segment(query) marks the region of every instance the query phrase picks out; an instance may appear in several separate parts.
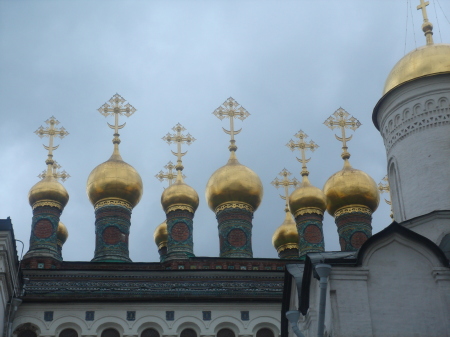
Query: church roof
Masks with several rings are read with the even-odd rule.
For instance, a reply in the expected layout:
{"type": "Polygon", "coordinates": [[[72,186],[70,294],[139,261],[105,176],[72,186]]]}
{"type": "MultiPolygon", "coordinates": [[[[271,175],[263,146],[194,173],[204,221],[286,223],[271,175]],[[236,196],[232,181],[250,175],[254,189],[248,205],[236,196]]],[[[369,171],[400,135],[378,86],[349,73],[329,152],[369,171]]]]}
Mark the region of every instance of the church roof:
{"type": "MultiPolygon", "coordinates": [[[[418,244],[423,245],[433,253],[444,267],[450,267],[449,261],[442,250],[433,242],[427,238],[401,225],[394,221],[390,225],[367,240],[358,251],[350,252],[331,252],[309,253],[306,258],[301,282],[297,285],[299,290],[299,311],[305,316],[309,308],[309,300],[311,280],[311,275],[318,279],[318,275],[315,272],[314,266],[319,263],[329,264],[333,266],[341,266],[358,267],[362,265],[366,252],[374,245],[391,235],[398,234],[418,244]]],[[[292,284],[285,281],[284,293],[290,293],[292,284]]],[[[291,272],[290,265],[286,265],[286,270],[294,277],[296,276],[291,272]]]]}

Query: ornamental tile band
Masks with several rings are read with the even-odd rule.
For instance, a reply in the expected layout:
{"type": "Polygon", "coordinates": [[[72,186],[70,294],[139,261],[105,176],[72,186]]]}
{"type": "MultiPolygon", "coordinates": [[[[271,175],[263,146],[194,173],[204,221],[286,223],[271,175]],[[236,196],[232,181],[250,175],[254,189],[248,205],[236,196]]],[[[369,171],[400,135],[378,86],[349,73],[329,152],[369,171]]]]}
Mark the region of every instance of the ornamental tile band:
{"type": "Polygon", "coordinates": [[[349,206],[346,206],[341,208],[337,210],[336,211],[334,216],[336,217],[340,216],[344,214],[348,214],[358,212],[370,215],[372,215],[372,211],[367,207],[363,205],[353,205],[349,206]]]}
{"type": "Polygon", "coordinates": [[[252,206],[246,203],[240,202],[225,202],[227,203],[223,203],[216,207],[215,211],[216,215],[219,211],[225,210],[223,209],[234,208],[243,209],[248,211],[252,213],[254,212],[254,210],[252,206]]]}

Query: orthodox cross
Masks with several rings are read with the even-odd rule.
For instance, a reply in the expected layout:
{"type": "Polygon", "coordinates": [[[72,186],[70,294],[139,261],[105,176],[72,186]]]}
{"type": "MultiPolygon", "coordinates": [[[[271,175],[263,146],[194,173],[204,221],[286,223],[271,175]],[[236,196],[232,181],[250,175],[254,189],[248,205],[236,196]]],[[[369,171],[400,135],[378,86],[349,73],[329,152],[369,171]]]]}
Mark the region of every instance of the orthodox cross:
{"type": "Polygon", "coordinates": [[[183,167],[181,158],[188,152],[181,152],[181,144],[185,144],[189,145],[195,141],[196,139],[189,134],[184,135],[180,132],[187,130],[179,123],[171,129],[177,133],[174,134],[167,133],[167,135],[162,138],[165,141],[170,145],[172,142],[177,143],[177,152],[171,151],[177,158],[177,163],[176,167],[175,167],[177,171],[182,171],[184,167],[183,167]]]}
{"type": "MultiPolygon", "coordinates": [[[[387,174],[382,180],[386,183],[384,183],[380,182],[378,185],[378,189],[380,192],[381,193],[388,193],[390,197],[390,188],[387,174]]],[[[392,219],[393,217],[393,212],[392,205],[392,201],[390,200],[385,199],[385,202],[389,205],[391,206],[391,213],[390,215],[392,219]]]]}
{"type": "Polygon", "coordinates": [[[422,28],[425,34],[427,44],[433,44],[433,40],[432,35],[433,35],[432,30],[433,27],[431,23],[430,24],[428,18],[427,13],[426,6],[430,5],[429,4],[429,1],[420,0],[420,5],[417,6],[417,10],[421,10],[422,12],[423,19],[424,23],[422,26],[422,28]],[[425,23],[429,23],[429,24],[428,25],[425,23]]]}
{"type": "MultiPolygon", "coordinates": [[[[64,181],[71,177],[70,176],[65,170],[64,170],[60,172],[58,171],[61,167],[55,160],[52,166],[52,175],[56,180],[61,179],[61,181],[66,182],[64,181]]],[[[41,179],[42,179],[46,177],[47,175],[47,171],[43,171],[42,173],[37,176],[41,179]]]]}
{"type": "Polygon", "coordinates": [[[306,160],[306,156],[305,153],[308,149],[312,151],[312,152],[319,147],[314,141],[306,142],[306,138],[308,138],[308,135],[301,130],[294,136],[300,139],[296,142],[295,143],[292,139],[286,144],[287,148],[288,146],[293,152],[297,147],[301,153],[301,159],[297,158],[298,161],[302,163],[302,168],[301,175],[303,176],[307,176],[310,174],[308,173],[306,164],[310,161],[310,158],[306,160]]]}
{"type": "MultiPolygon", "coordinates": [[[[164,172],[161,170],[155,177],[162,182],[162,181],[167,180],[169,184],[170,187],[174,181],[175,181],[177,176],[176,173],[172,172],[175,167],[175,166],[170,160],[169,163],[163,167],[168,170],[165,172],[164,172]]],[[[187,177],[184,174],[182,175],[183,179],[187,177]]]]}
{"type": "Polygon", "coordinates": [[[296,187],[301,183],[295,178],[294,177],[291,181],[288,177],[292,174],[289,171],[284,168],[279,174],[282,178],[281,180],[277,178],[274,179],[271,183],[273,186],[277,188],[284,187],[284,196],[282,195],[279,196],[284,200],[286,200],[286,212],[289,211],[288,204],[289,193],[289,189],[291,186],[295,188],[296,187]]]}
{"type": "Polygon", "coordinates": [[[417,10],[422,10],[422,13],[424,21],[428,21],[428,19],[426,7],[427,6],[429,5],[429,1],[420,0],[420,5],[417,6],[417,10]]]}
{"type": "Polygon", "coordinates": [[[230,118],[230,130],[226,130],[226,129],[222,127],[224,132],[231,136],[229,150],[233,152],[237,151],[237,146],[235,145],[235,141],[234,136],[240,133],[242,129],[234,130],[234,118],[237,118],[243,121],[245,119],[251,114],[230,96],[222,105],[213,112],[214,115],[221,120],[225,118],[230,118]]]}
{"type": "Polygon", "coordinates": [[[118,145],[120,142],[118,130],[123,128],[126,124],[119,125],[119,115],[129,117],[134,114],[136,110],[133,106],[128,103],[124,105],[124,103],[127,101],[117,93],[108,102],[101,106],[98,110],[102,115],[106,117],[114,115],[115,119],[115,124],[113,125],[107,123],[110,128],[115,130],[114,136],[113,143],[118,145]]]}
{"type": "Polygon", "coordinates": [[[54,146],[53,140],[54,142],[54,137],[58,137],[63,138],[69,134],[64,127],[58,128],[54,127],[60,123],[53,116],[44,122],[49,125],[45,128],[41,125],[35,132],[40,138],[49,137],[49,146],[43,145],[46,150],[48,150],[48,157],[46,161],[47,167],[47,174],[52,174],[52,167],[54,163],[53,156],[53,150],[56,150],[60,145],[54,146]]]}
{"type": "Polygon", "coordinates": [[[343,152],[341,157],[345,160],[350,158],[350,153],[348,152],[347,141],[350,141],[352,138],[352,136],[346,138],[345,130],[348,128],[352,130],[355,130],[361,126],[361,123],[342,108],[337,109],[324,123],[329,129],[340,128],[341,130],[342,137],[335,135],[336,139],[342,142],[342,148],[343,152]]]}

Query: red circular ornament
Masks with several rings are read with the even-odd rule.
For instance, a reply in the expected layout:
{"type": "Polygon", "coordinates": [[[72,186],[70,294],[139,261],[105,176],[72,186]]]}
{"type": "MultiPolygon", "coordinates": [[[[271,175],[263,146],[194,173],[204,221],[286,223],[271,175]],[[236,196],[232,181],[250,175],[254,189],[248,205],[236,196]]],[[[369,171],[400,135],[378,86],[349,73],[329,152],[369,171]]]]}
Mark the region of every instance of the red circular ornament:
{"type": "Polygon", "coordinates": [[[235,247],[242,247],[247,243],[247,239],[246,235],[244,231],[240,229],[232,229],[228,234],[227,241],[228,239],[229,244],[235,247]]]}
{"type": "Polygon", "coordinates": [[[174,225],[173,225],[171,233],[172,235],[172,239],[179,242],[180,241],[184,241],[188,239],[189,237],[189,230],[188,226],[184,223],[183,222],[179,222],[174,225]]]}

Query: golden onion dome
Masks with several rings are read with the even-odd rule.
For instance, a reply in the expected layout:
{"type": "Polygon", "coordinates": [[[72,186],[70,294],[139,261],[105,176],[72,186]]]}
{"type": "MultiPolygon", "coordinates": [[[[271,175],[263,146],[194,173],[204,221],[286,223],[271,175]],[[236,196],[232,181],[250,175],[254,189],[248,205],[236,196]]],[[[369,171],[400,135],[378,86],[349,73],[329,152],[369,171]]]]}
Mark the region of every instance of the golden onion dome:
{"type": "Polygon", "coordinates": [[[91,202],[95,207],[95,204],[102,200],[109,199],[115,199],[124,200],[130,204],[133,209],[139,202],[143,193],[143,187],[142,180],[138,172],[130,165],[123,161],[116,146],[109,160],[97,166],[90,174],[88,178],[86,191],[91,202]]]}
{"type": "Polygon", "coordinates": [[[446,73],[450,73],[450,44],[430,44],[418,48],[404,56],[393,68],[388,76],[384,86],[383,95],[392,89],[406,82],[422,77],[446,73]]]}
{"type": "Polygon", "coordinates": [[[348,160],[345,160],[344,167],[342,170],[337,172],[330,177],[325,184],[323,190],[327,200],[327,210],[333,217],[337,209],[344,207],[354,205],[362,205],[367,207],[373,212],[377,209],[380,199],[377,185],[373,179],[365,172],[352,168],[348,160]]]}
{"type": "Polygon", "coordinates": [[[284,222],[277,228],[272,237],[272,243],[274,247],[278,252],[282,251],[286,249],[299,249],[299,237],[295,221],[294,221],[291,213],[286,211],[286,216],[284,222]]]}
{"type": "Polygon", "coordinates": [[[302,184],[298,188],[294,190],[289,198],[289,206],[291,211],[295,215],[298,210],[304,208],[315,208],[321,210],[323,213],[326,209],[326,198],[323,192],[318,188],[312,185],[309,181],[308,177],[304,174],[302,184]]]}
{"type": "Polygon", "coordinates": [[[28,195],[29,203],[32,207],[38,202],[47,203],[50,205],[54,203],[61,205],[62,210],[65,207],[69,199],[68,193],[64,186],[51,174],[47,174],[44,178],[33,186],[30,190],[28,195]]]}
{"type": "Polygon", "coordinates": [[[167,224],[165,220],[164,222],[163,222],[159,225],[156,228],[153,235],[154,237],[155,244],[157,245],[158,249],[159,250],[167,246],[168,238],[167,224]]]}
{"type": "Polygon", "coordinates": [[[257,209],[261,202],[263,194],[263,186],[261,180],[255,172],[249,168],[239,163],[235,155],[234,151],[232,151],[227,164],[214,172],[207,183],[205,194],[209,207],[214,211],[221,204],[228,202],[241,202],[249,204],[255,211],[257,209]]]}
{"type": "Polygon", "coordinates": [[[199,198],[197,192],[191,187],[184,182],[181,175],[181,171],[178,171],[177,177],[177,181],[164,190],[161,197],[161,203],[164,211],[167,213],[171,210],[171,206],[178,205],[188,205],[194,213],[199,204],[199,198]]]}
{"type": "Polygon", "coordinates": [[[67,228],[62,222],[59,222],[57,229],[56,235],[57,237],[57,241],[58,245],[64,245],[69,235],[67,228]]]}

